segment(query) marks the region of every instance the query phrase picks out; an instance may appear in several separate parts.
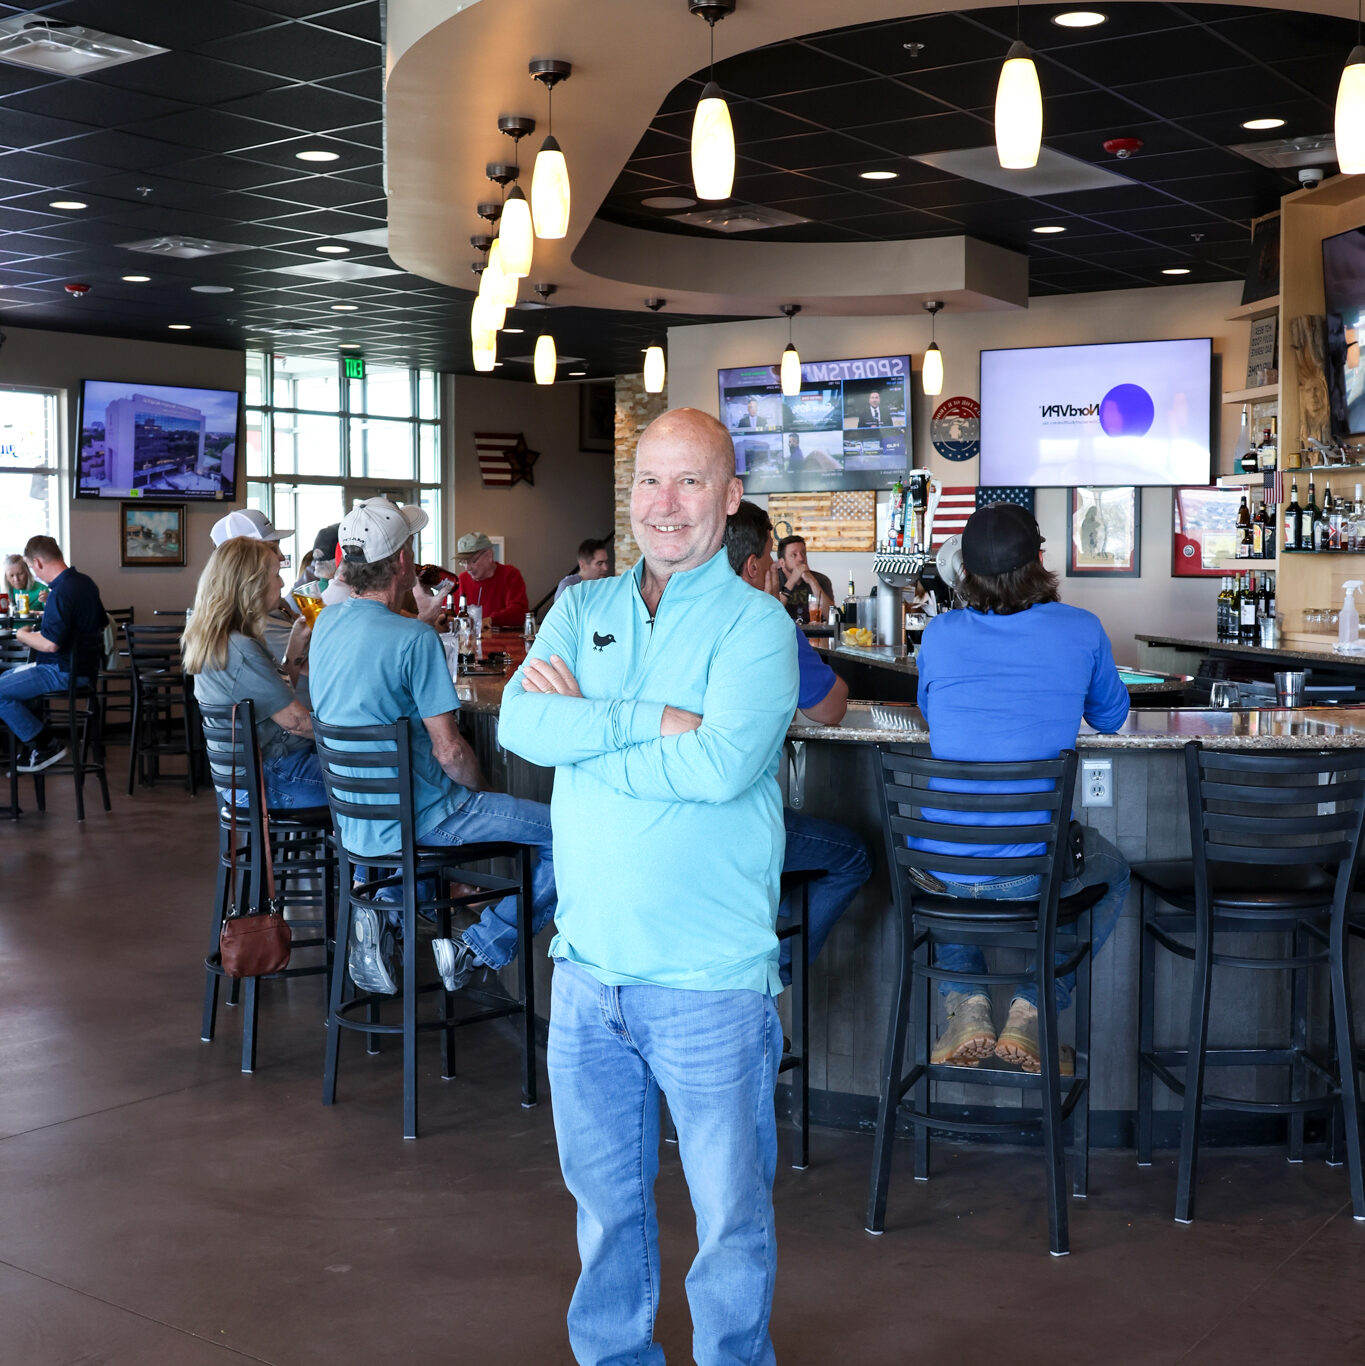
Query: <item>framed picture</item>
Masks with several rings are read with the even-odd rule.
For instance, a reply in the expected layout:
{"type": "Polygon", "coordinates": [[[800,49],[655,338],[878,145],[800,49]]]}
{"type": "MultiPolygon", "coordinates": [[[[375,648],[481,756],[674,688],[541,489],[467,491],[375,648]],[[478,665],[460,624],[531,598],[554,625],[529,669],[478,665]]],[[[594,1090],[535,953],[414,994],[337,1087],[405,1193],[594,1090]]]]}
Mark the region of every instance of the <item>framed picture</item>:
{"type": "Polygon", "coordinates": [[[185,563],[185,505],[146,503],[138,501],[121,502],[120,563],[122,567],[183,567],[185,563]]]}
{"type": "Polygon", "coordinates": [[[1217,561],[1235,558],[1238,533],[1236,520],[1243,490],[1198,486],[1173,488],[1173,577],[1218,577],[1222,572],[1217,561]]]}
{"type": "Polygon", "coordinates": [[[1251,220],[1252,233],[1251,246],[1241,303],[1245,305],[1264,299],[1272,298],[1280,293],[1280,215],[1278,210],[1271,214],[1251,220]]]}
{"type": "Polygon", "coordinates": [[[579,408],[580,450],[587,452],[613,453],[615,449],[615,383],[609,380],[585,383],[579,386],[579,408]]]}
{"type": "Polygon", "coordinates": [[[1068,541],[1067,576],[1140,577],[1140,491],[1132,486],[1119,487],[1081,487],[1071,489],[1068,516],[1068,541]]]}

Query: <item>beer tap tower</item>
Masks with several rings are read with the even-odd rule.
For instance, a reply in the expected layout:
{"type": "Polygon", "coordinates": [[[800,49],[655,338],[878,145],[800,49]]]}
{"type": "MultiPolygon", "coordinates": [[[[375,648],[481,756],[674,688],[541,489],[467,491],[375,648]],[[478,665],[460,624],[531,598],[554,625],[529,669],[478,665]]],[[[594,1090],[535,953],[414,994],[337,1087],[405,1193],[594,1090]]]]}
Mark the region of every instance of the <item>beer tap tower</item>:
{"type": "MultiPolygon", "coordinates": [[[[941,492],[941,484],[926,470],[910,470],[907,475],[905,493],[906,513],[913,507],[914,517],[904,516],[904,544],[899,548],[880,548],[874,557],[874,569],[879,581],[877,596],[877,637],[879,645],[892,648],[897,659],[906,653],[904,622],[904,590],[911,587],[922,570],[931,559],[933,520],[941,492]]],[[[896,527],[892,528],[893,546],[896,527]]]]}

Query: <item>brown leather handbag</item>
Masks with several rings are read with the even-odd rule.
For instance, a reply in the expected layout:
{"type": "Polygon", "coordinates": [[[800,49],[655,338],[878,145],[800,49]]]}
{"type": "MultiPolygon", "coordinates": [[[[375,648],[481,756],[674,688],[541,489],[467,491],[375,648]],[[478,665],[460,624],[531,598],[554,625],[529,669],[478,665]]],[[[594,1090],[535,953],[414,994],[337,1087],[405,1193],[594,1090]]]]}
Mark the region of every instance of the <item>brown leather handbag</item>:
{"type": "MultiPolygon", "coordinates": [[[[220,935],[221,964],[226,975],[235,978],[261,977],[281,972],[288,966],[292,944],[291,932],[277,902],[264,776],[260,771],[260,799],[262,818],[262,851],[265,870],[266,896],[263,904],[257,903],[225,918],[220,935]]],[[[237,842],[236,837],[236,789],[234,781],[230,811],[230,857],[232,886],[236,881],[237,842]]],[[[235,753],[236,718],[237,709],[233,707],[232,746],[235,753]]]]}

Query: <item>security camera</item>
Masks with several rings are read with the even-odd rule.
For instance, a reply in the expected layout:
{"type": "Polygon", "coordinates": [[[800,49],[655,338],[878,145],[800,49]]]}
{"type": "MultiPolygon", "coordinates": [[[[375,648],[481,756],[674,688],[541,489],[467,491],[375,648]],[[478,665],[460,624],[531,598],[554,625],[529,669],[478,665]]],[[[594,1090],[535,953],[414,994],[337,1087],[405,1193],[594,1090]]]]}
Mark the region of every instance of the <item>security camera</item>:
{"type": "Polygon", "coordinates": [[[1310,188],[1321,183],[1324,178],[1324,171],[1319,167],[1303,167],[1298,170],[1297,174],[1300,184],[1306,188],[1310,188]]]}

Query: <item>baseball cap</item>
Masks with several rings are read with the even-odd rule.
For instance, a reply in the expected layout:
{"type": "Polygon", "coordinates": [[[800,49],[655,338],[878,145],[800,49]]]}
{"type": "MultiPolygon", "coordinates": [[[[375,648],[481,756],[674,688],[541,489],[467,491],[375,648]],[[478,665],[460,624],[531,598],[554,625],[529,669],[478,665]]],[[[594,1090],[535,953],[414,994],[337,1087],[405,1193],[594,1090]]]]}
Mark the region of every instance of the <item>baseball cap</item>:
{"type": "Polygon", "coordinates": [[[1044,540],[1033,515],[1018,505],[1009,503],[993,503],[979,509],[968,519],[961,536],[961,550],[964,567],[972,574],[990,576],[1002,574],[1021,567],[1036,558],[1044,540]]]}
{"type": "Polygon", "coordinates": [[[238,537],[249,537],[265,541],[278,542],[293,535],[293,529],[277,530],[268,518],[257,509],[249,508],[231,511],[214,524],[210,534],[215,546],[223,544],[226,540],[238,537]]]}
{"type": "Polygon", "coordinates": [[[456,555],[463,558],[470,557],[482,551],[494,549],[492,543],[488,536],[481,532],[470,532],[458,538],[456,555]]]}
{"type": "Polygon", "coordinates": [[[323,559],[331,560],[335,558],[338,547],[339,524],[331,524],[318,531],[313,546],[313,553],[315,557],[320,554],[323,559]]]}
{"type": "Polygon", "coordinates": [[[412,505],[400,506],[381,496],[366,500],[353,509],[339,524],[338,538],[345,560],[369,563],[376,563],[393,555],[403,547],[413,535],[425,527],[429,520],[427,513],[419,507],[412,505]]]}

